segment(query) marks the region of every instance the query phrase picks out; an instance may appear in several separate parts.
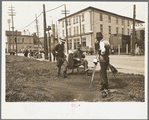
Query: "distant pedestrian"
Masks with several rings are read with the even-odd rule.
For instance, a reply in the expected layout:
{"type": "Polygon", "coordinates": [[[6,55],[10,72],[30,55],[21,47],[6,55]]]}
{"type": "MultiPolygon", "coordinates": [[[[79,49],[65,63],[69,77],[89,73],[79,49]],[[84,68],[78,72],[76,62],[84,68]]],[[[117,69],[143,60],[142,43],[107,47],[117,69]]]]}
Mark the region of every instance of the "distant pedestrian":
{"type": "Polygon", "coordinates": [[[24,55],[26,57],[28,57],[28,50],[26,48],[24,55]]]}
{"type": "Polygon", "coordinates": [[[59,41],[60,39],[60,43],[59,43],[52,49],[52,53],[55,58],[56,56],[58,71],[58,76],[60,76],[61,68],[63,64],[63,76],[64,78],[67,77],[66,75],[68,63],[67,62],[65,52],[65,46],[64,45],[66,40],[60,38],[59,41]]]}

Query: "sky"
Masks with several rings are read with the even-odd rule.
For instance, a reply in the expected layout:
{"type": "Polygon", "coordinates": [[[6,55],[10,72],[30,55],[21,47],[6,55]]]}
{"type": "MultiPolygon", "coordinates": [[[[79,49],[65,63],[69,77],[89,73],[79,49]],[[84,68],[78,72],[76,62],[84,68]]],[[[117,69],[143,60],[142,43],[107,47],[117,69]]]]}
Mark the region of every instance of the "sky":
{"type": "MultiPolygon", "coordinates": [[[[45,4],[45,9],[46,11],[51,10],[53,11],[47,12],[46,13],[46,19],[47,25],[51,25],[52,21],[56,24],[56,22],[59,19],[64,17],[64,14],[60,14],[63,13],[60,11],[64,10],[64,4],[66,4],[66,9],[71,11],[69,13],[71,14],[76,12],[80,10],[90,6],[94,7],[107,11],[121,15],[133,18],[133,5],[136,5],[136,19],[138,19],[144,21],[146,20],[146,13],[148,9],[147,8],[147,2],[70,2],[58,2],[60,1],[54,2],[35,2],[37,1],[32,2],[26,1],[27,2],[21,1],[3,1],[2,4],[2,28],[3,28],[2,32],[3,36],[5,34],[5,30],[9,30],[9,26],[7,22],[8,19],[11,19],[11,16],[9,16],[8,12],[11,12],[7,9],[12,6],[11,5],[14,7],[16,14],[14,17],[14,24],[15,30],[21,31],[29,29],[28,30],[30,31],[31,35],[32,33],[37,31],[36,28],[36,24],[34,21],[37,13],[39,25],[39,36],[42,37],[44,29],[43,28],[43,14],[39,14],[43,12],[43,4],[45,4]],[[33,22],[31,25],[27,27],[25,27],[31,23],[32,22],[33,22]],[[59,7],[58,9],[52,10],[52,9],[56,8],[59,7]]],[[[11,24],[11,28],[12,26],[12,22],[11,24]]]]}

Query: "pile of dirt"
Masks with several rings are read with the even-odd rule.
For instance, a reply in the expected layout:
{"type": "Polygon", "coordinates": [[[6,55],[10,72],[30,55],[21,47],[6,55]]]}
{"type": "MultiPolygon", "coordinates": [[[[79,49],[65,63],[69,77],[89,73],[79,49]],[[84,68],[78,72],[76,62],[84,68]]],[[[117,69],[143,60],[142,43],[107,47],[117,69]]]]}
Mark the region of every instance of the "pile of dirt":
{"type": "MultiPolygon", "coordinates": [[[[107,96],[103,98],[102,91],[99,90],[100,82],[99,77],[99,73],[98,70],[95,74],[95,75],[91,90],[89,89],[91,77],[81,72],[81,68],[80,70],[80,74],[75,71],[72,75],[70,70],[67,71],[68,75],[67,79],[62,77],[63,76],[58,77],[57,74],[57,70],[56,63],[54,62],[44,61],[40,61],[30,58],[23,57],[19,56],[6,56],[6,101],[9,102],[75,102],[77,101],[82,102],[80,101],[89,102],[98,102],[102,101],[107,102],[128,102],[130,101],[143,102],[145,101],[144,94],[144,76],[140,75],[128,74],[119,73],[116,75],[116,79],[114,79],[112,72],[108,72],[109,83],[109,87],[110,91],[109,91],[107,96]]],[[[88,72],[92,73],[92,71],[88,72]]]]}

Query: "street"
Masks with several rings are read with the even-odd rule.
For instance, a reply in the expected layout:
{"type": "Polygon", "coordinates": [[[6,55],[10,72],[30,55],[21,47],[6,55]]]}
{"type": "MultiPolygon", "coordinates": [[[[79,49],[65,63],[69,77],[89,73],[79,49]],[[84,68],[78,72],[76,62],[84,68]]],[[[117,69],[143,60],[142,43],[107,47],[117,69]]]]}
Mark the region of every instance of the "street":
{"type": "MultiPolygon", "coordinates": [[[[132,74],[130,73],[137,74],[145,75],[145,56],[133,56],[129,55],[131,56],[125,55],[110,55],[110,62],[113,66],[117,68],[119,72],[127,73],[132,74]]],[[[93,59],[97,58],[96,57],[95,55],[89,56],[90,55],[86,56],[86,60],[87,59],[89,64],[89,68],[92,68],[94,66],[93,59]]],[[[100,65],[98,65],[97,69],[100,69],[100,65]]]]}

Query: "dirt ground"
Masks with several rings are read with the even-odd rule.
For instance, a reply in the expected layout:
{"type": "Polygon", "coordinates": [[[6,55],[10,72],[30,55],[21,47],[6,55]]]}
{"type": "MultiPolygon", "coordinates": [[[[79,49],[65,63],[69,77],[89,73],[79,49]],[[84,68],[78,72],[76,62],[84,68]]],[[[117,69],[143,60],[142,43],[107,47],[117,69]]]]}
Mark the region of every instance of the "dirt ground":
{"type": "Polygon", "coordinates": [[[12,56],[6,55],[6,102],[84,102],[128,102],[132,101],[139,102],[145,102],[144,87],[145,82],[144,76],[131,74],[117,73],[116,78],[115,80],[113,76],[113,75],[110,71],[108,72],[109,86],[110,91],[106,97],[102,97],[102,92],[99,88],[100,81],[99,78],[99,71],[96,72],[92,86],[91,91],[90,90],[90,86],[91,76],[92,70],[89,71],[90,75],[85,74],[80,72],[79,75],[75,70],[73,74],[71,74],[71,70],[68,70],[68,74],[67,78],[63,78],[62,76],[58,77],[57,72],[56,64],[55,62],[39,61],[32,58],[27,58],[20,56],[12,56]]]}

